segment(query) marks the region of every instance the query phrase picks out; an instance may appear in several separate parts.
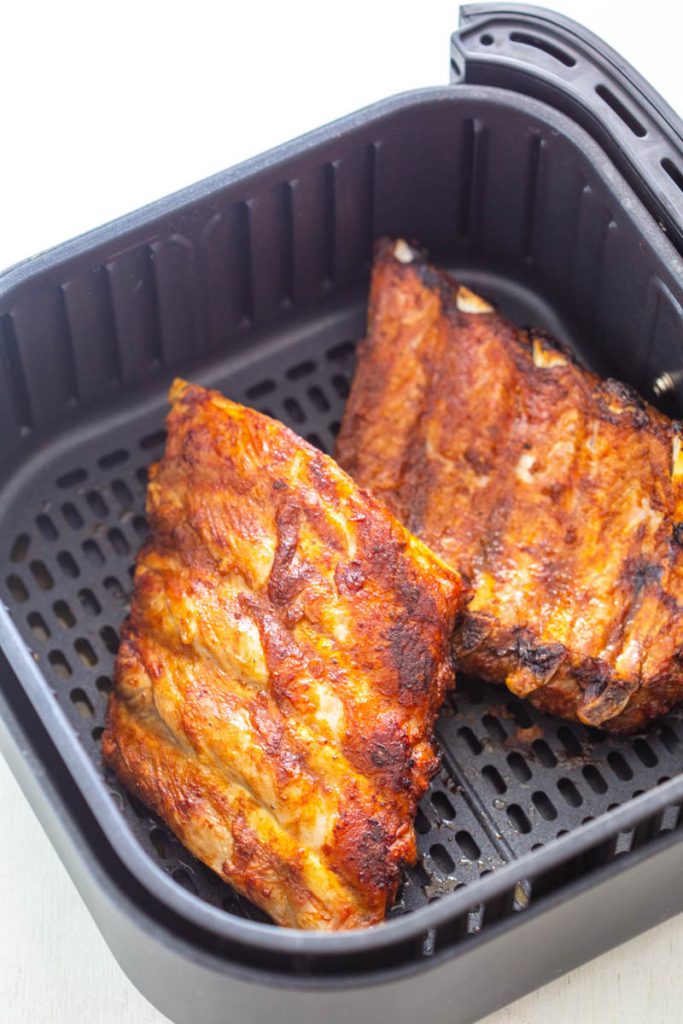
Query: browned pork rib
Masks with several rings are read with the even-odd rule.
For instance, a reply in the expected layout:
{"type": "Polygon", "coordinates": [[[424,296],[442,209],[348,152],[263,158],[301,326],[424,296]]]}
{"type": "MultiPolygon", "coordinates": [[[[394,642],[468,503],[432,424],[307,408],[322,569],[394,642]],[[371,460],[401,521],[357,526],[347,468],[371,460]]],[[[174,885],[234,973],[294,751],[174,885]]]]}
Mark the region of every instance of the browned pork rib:
{"type": "Polygon", "coordinates": [[[680,427],[643,402],[628,386],[587,373],[545,336],[516,329],[483,300],[422,260],[404,241],[379,246],[373,275],[367,339],[361,343],[356,374],[338,440],[337,459],[361,486],[372,489],[406,525],[443,558],[470,578],[475,594],[454,638],[461,669],[507,686],[543,710],[614,731],[635,730],[683,699],[683,460],[680,427]]]}
{"type": "Polygon", "coordinates": [[[131,614],[123,630],[103,745],[104,757],[130,789],[167,821],[184,844],[199,858],[283,925],[319,929],[351,928],[380,922],[395,896],[401,868],[415,860],[414,814],[436,765],[431,729],[452,677],[448,643],[464,590],[461,580],[331,461],[281,424],[204,389],[178,381],[173,385],[165,455],[151,471],[147,507],[152,536],[138,558],[131,614]]]}

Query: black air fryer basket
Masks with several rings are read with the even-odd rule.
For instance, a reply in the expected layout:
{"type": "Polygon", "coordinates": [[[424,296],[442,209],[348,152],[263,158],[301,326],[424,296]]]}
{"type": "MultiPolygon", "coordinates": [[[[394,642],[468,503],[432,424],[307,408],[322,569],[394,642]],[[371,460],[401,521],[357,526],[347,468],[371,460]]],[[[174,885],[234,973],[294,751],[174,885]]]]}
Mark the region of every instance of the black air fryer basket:
{"type": "Polygon", "coordinates": [[[464,1024],[682,909],[683,718],[674,712],[638,737],[614,738],[542,715],[501,688],[462,678],[438,725],[443,765],[417,815],[420,864],[407,874],[388,923],[362,932],[331,935],[278,929],[186,852],[169,831],[102,768],[99,744],[120,625],[128,609],[134,555],[145,534],[146,467],[162,453],[167,385],[178,373],[279,418],[326,451],[331,449],[353,372],[355,341],[362,336],[373,240],[386,234],[414,240],[520,323],[543,327],[574,347],[585,364],[628,381],[672,415],[683,402],[682,142],[680,121],[620,57],[575,24],[536,7],[465,6],[452,45],[452,85],[394,97],[7,271],[0,279],[0,702],[1,747],[119,962],[138,987],[176,1024],[362,1022],[464,1024]]]}

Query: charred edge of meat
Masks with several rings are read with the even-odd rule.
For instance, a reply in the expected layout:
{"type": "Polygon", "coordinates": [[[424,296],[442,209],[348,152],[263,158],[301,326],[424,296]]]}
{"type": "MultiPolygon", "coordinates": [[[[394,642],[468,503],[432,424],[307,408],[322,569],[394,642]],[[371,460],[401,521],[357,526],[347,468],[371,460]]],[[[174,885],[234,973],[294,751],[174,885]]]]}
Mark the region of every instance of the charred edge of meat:
{"type": "Polygon", "coordinates": [[[563,644],[556,642],[543,644],[538,642],[529,631],[522,629],[517,632],[515,644],[515,654],[520,664],[529,670],[540,679],[547,679],[557,668],[560,663],[567,655],[567,649],[563,644]]]}

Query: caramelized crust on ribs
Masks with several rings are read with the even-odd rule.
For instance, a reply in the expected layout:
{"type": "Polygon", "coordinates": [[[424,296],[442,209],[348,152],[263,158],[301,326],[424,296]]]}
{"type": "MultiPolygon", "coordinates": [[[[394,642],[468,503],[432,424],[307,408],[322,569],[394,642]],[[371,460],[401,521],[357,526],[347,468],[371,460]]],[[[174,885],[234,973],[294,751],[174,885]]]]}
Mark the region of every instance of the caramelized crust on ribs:
{"type": "Polygon", "coordinates": [[[131,790],[163,817],[190,851],[283,925],[321,929],[351,928],[380,922],[394,897],[401,868],[415,859],[414,813],[437,762],[431,738],[434,720],[452,678],[448,641],[463,597],[463,582],[328,458],[279,423],[202,388],[177,381],[173,386],[164,459],[151,469],[147,505],[152,537],[138,557],[131,614],[123,629],[103,746],[104,757],[131,790]]]}
{"type": "Polygon", "coordinates": [[[464,670],[507,686],[543,710],[614,731],[634,730],[683,699],[683,456],[680,427],[644,403],[628,386],[590,374],[544,335],[517,330],[483,300],[422,261],[405,242],[381,244],[373,274],[368,336],[361,345],[357,370],[337,445],[337,459],[361,486],[371,488],[410,529],[473,582],[474,596],[454,638],[458,665],[464,670]]]}

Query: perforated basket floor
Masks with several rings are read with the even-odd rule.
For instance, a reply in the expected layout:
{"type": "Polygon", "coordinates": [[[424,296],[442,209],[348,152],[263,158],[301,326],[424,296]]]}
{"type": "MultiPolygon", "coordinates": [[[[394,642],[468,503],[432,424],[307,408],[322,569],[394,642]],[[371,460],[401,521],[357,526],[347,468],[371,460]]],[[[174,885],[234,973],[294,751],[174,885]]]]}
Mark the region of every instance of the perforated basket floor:
{"type": "MultiPolygon", "coordinates": [[[[87,752],[101,766],[99,744],[120,626],[128,608],[135,554],[147,531],[144,513],[147,466],[162,453],[165,398],[161,384],[154,402],[143,402],[126,417],[107,409],[87,439],[78,431],[60,442],[59,453],[42,449],[24,473],[25,486],[0,523],[3,551],[2,597],[87,752]]],[[[443,763],[416,817],[420,860],[406,875],[392,915],[402,914],[457,888],[677,774],[683,751],[683,721],[673,714],[639,737],[615,739],[542,715],[501,689],[460,677],[457,690],[443,712],[437,728],[443,763]]],[[[331,450],[353,371],[355,339],[362,334],[364,311],[361,300],[330,313],[324,326],[307,331],[303,325],[279,337],[278,343],[259,345],[249,358],[227,359],[190,376],[282,420],[323,449],[331,450]]],[[[109,792],[144,848],[178,883],[231,913],[263,920],[265,916],[195,860],[159,820],[106,773],[109,792]]],[[[616,853],[628,850],[634,836],[622,833],[616,853]]],[[[523,884],[517,897],[522,908],[527,897],[523,884]]],[[[469,930],[479,928],[475,912],[469,930]]]]}

